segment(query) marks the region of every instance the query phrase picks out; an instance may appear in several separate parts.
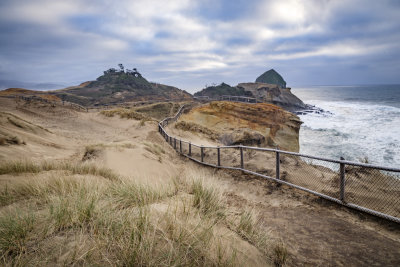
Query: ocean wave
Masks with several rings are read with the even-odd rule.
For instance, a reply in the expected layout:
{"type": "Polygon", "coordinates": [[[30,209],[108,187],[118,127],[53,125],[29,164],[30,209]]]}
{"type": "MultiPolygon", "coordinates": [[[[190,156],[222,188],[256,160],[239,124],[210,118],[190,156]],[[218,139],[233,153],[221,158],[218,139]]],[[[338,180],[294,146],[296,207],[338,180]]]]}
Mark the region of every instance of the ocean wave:
{"type": "Polygon", "coordinates": [[[349,160],[358,160],[359,158],[368,157],[371,163],[386,165],[400,164],[400,150],[397,144],[400,144],[400,108],[374,103],[368,103],[337,101],[308,101],[312,104],[323,109],[331,112],[332,116],[324,116],[320,114],[307,114],[299,116],[303,123],[300,132],[300,149],[302,153],[326,156],[337,158],[342,156],[349,160]]]}

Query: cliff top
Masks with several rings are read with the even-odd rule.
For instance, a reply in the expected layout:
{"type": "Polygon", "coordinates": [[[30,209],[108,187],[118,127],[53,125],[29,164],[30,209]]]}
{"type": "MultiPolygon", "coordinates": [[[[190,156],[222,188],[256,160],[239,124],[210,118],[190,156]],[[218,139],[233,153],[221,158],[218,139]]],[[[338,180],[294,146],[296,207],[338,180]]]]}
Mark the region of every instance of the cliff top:
{"type": "Polygon", "coordinates": [[[222,101],[215,101],[208,104],[193,108],[190,112],[181,116],[177,125],[183,130],[205,133],[210,139],[217,139],[222,143],[226,145],[240,144],[247,145],[255,145],[273,147],[278,146],[283,149],[297,152],[299,149],[298,134],[301,123],[300,119],[295,115],[275,105],[265,103],[251,104],[222,101]]]}
{"type": "Polygon", "coordinates": [[[212,98],[219,96],[225,95],[240,96],[250,96],[251,98],[252,94],[250,92],[246,92],[243,88],[233,87],[223,82],[224,83],[222,83],[218,85],[214,85],[208,86],[200,91],[195,93],[194,96],[208,96],[212,98]]]}

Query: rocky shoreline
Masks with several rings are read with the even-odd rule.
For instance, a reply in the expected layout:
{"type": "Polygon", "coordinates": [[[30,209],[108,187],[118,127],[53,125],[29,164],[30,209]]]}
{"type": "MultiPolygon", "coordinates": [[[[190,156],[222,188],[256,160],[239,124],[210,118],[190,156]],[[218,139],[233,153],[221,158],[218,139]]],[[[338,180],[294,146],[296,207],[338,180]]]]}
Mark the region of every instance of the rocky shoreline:
{"type": "Polygon", "coordinates": [[[302,109],[293,111],[294,114],[298,115],[315,114],[329,115],[333,115],[333,113],[329,111],[327,111],[314,105],[306,104],[305,103],[305,107],[302,109]]]}

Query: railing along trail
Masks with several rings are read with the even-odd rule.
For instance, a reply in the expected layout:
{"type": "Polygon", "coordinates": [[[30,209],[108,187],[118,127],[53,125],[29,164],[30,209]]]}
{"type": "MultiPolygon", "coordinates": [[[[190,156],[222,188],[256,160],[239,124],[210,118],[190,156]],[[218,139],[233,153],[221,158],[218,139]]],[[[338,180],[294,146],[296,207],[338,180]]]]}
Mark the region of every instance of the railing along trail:
{"type": "Polygon", "coordinates": [[[163,138],[180,154],[200,164],[216,168],[238,170],[304,191],[347,207],[361,211],[396,222],[400,224],[400,169],[353,162],[342,159],[338,160],[330,159],[275,149],[237,145],[231,146],[201,146],[178,138],[168,134],[165,128],[172,122],[176,121],[188,105],[183,105],[175,116],[166,118],[158,123],[158,129],[163,138]],[[255,168],[253,163],[249,162],[255,158],[258,162],[265,162],[265,166],[273,167],[269,169],[255,168]]]}

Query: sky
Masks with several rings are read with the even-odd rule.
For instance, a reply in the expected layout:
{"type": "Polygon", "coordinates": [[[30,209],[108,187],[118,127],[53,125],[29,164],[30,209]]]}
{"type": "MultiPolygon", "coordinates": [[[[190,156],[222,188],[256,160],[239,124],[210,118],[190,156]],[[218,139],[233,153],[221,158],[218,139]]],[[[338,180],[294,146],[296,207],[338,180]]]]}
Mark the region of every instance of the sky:
{"type": "Polygon", "coordinates": [[[105,70],[123,63],[129,69],[136,68],[150,81],[172,85],[190,92],[198,91],[206,85],[224,82],[233,85],[243,82],[251,82],[264,72],[272,68],[278,71],[291,87],[310,85],[393,84],[400,82],[400,0],[264,0],[170,0],[166,1],[148,0],[0,0],[0,80],[12,80],[41,83],[48,82],[72,85],[97,78],[105,70]]]}

